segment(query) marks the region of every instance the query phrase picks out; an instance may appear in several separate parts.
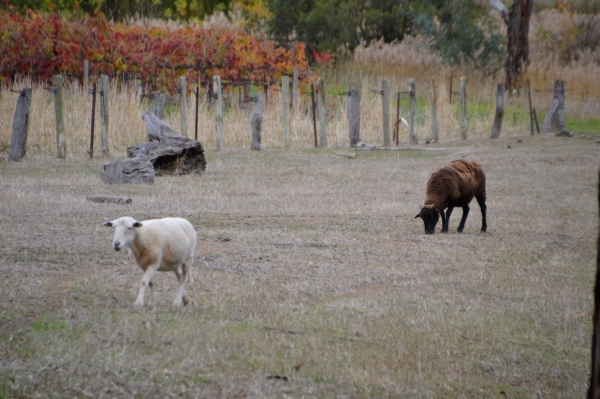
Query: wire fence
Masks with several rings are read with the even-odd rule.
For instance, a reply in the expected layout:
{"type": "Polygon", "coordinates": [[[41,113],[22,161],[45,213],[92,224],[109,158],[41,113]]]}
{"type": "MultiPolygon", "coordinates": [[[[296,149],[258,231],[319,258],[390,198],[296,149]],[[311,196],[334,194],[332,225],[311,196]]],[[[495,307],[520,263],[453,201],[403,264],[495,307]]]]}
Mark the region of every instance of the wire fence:
{"type": "MultiPolygon", "coordinates": [[[[247,83],[226,85],[223,90],[224,112],[224,138],[226,148],[249,148],[251,139],[250,117],[259,91],[267,93],[263,122],[262,148],[284,148],[282,112],[283,103],[280,85],[263,84],[255,85],[247,83]]],[[[12,91],[24,87],[33,87],[33,92],[26,154],[56,154],[56,123],[52,88],[21,81],[11,87],[4,87],[0,92],[0,150],[8,148],[11,139],[14,115],[18,95],[12,91]]],[[[135,83],[125,84],[112,79],[109,90],[109,129],[108,133],[111,157],[124,155],[127,147],[146,141],[146,130],[140,115],[149,109],[151,100],[135,83]]],[[[197,127],[198,139],[206,149],[214,149],[216,145],[212,87],[192,82],[189,86],[192,95],[187,96],[187,132],[180,132],[179,94],[169,95],[165,109],[164,120],[176,131],[193,138],[197,127]],[[198,94],[198,114],[196,118],[196,90],[198,94]]],[[[71,82],[64,85],[64,120],[67,154],[86,154],[89,148],[92,116],[92,97],[79,83],[71,82]]],[[[495,87],[467,87],[467,138],[489,138],[494,115],[495,101],[495,87]]],[[[374,145],[381,145],[383,140],[382,101],[379,82],[374,79],[364,79],[361,83],[361,139],[374,145]]],[[[325,122],[328,148],[343,148],[349,146],[348,132],[349,126],[346,111],[346,93],[332,84],[325,92],[325,122]]],[[[291,128],[291,146],[296,147],[314,147],[314,125],[310,84],[299,87],[296,100],[292,101],[291,128]]],[[[449,81],[437,83],[437,107],[439,123],[439,143],[461,140],[460,115],[460,104],[451,88],[457,86],[449,81]]],[[[531,123],[527,95],[508,95],[501,136],[529,135],[531,123]]],[[[432,142],[432,86],[431,82],[417,82],[414,97],[416,104],[415,120],[418,143],[432,142]]],[[[411,98],[407,93],[408,83],[392,82],[390,88],[392,127],[395,122],[398,108],[400,117],[407,119],[411,98]]],[[[552,101],[552,88],[532,88],[532,106],[537,110],[538,123],[543,127],[543,118],[552,101]]],[[[567,90],[566,112],[598,100],[574,93],[567,90]]],[[[409,129],[399,124],[398,145],[410,144],[409,129]]],[[[99,116],[97,111],[95,123],[96,129],[95,157],[99,155],[99,116]]]]}

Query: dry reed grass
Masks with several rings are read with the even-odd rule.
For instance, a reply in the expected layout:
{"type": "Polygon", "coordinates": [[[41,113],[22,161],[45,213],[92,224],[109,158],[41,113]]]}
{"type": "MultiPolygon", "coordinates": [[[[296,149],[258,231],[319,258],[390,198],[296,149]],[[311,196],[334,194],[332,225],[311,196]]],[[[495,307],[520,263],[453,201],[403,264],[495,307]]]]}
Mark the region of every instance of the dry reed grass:
{"type": "Polygon", "coordinates": [[[285,149],[208,151],[208,172],[203,176],[157,179],[153,186],[103,185],[98,170],[103,160],[74,155],[63,161],[48,155],[31,155],[21,162],[0,162],[0,397],[297,397],[452,397],[583,397],[588,379],[592,297],[598,214],[595,189],[600,148],[592,139],[512,138],[449,143],[447,152],[362,152],[353,160],[335,156],[331,150],[285,149]],[[180,312],[169,307],[176,278],[165,274],[157,276],[157,308],[135,311],[133,304],[141,275],[128,258],[110,248],[112,232],[100,223],[127,214],[141,219],[174,215],[186,217],[197,227],[199,243],[189,296],[193,303],[180,312]],[[424,235],[421,221],[413,219],[424,198],[425,183],[432,171],[453,159],[465,157],[481,162],[488,176],[488,234],[479,234],[480,214],[474,203],[464,234],[455,233],[460,212],[452,217],[449,234],[424,235]],[[132,205],[97,204],[84,201],[89,193],[132,197],[132,205]]]}

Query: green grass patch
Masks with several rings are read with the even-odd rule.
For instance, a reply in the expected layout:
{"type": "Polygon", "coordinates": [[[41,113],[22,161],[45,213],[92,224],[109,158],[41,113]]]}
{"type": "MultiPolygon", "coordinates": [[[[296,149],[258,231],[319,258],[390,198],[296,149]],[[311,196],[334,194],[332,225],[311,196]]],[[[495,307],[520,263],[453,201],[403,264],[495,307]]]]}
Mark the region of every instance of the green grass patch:
{"type": "Polygon", "coordinates": [[[600,119],[586,119],[566,118],[565,123],[568,131],[575,133],[586,134],[600,135],[600,119]]]}
{"type": "Polygon", "coordinates": [[[68,330],[68,326],[66,322],[51,320],[44,316],[32,322],[32,328],[37,331],[61,330],[68,330]]]}

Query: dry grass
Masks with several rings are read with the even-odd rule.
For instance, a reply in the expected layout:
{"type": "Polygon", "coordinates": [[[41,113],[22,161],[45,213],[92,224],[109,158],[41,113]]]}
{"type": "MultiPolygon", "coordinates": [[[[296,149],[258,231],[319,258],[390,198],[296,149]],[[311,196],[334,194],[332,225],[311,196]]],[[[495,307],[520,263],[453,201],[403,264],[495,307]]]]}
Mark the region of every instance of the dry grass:
{"type": "MultiPolygon", "coordinates": [[[[417,78],[418,132],[421,143],[430,136],[430,77],[436,76],[442,152],[403,151],[361,152],[353,161],[332,153],[349,146],[344,96],[328,96],[328,150],[314,150],[311,116],[300,110],[292,122],[292,149],[283,149],[280,92],[272,91],[263,124],[263,151],[249,152],[251,108],[232,107],[225,112],[225,152],[215,152],[214,112],[203,103],[200,109],[199,138],[207,150],[207,173],[197,177],[160,178],[151,186],[106,186],[100,180],[100,124],[96,123],[95,159],[87,158],[92,97],[76,88],[67,88],[65,111],[68,158],[57,161],[53,99],[41,86],[34,89],[27,157],[20,163],[0,162],[0,389],[0,397],[356,397],[582,397],[587,387],[595,249],[598,226],[596,195],[599,149],[596,139],[581,137],[569,139],[529,137],[524,98],[509,98],[501,140],[489,141],[496,82],[471,74],[469,81],[469,141],[460,141],[457,106],[447,103],[449,76],[456,73],[418,49],[418,43],[405,42],[412,47],[398,63],[381,52],[374,68],[364,68],[374,53],[358,55],[356,63],[344,71],[329,71],[328,88],[344,91],[349,82],[358,83],[363,93],[362,139],[369,143],[382,145],[380,96],[375,93],[383,76],[389,80],[391,91],[406,90],[408,77],[417,78]],[[100,224],[126,214],[142,219],[167,216],[186,216],[197,227],[199,243],[189,296],[194,303],[179,312],[169,307],[176,287],[174,275],[158,275],[158,307],[139,311],[132,308],[141,274],[127,257],[110,249],[111,231],[100,224]],[[464,234],[455,233],[461,211],[452,217],[450,234],[425,236],[421,222],[413,218],[424,198],[425,183],[433,170],[462,156],[481,162],[488,176],[488,234],[478,234],[481,218],[474,202],[464,234]],[[86,194],[129,196],[134,204],[123,206],[85,202],[86,194]]],[[[598,118],[598,88],[586,78],[598,75],[592,62],[559,69],[551,63],[532,65],[534,87],[549,88],[555,78],[567,79],[567,87],[581,87],[583,95],[567,95],[567,112],[578,118],[598,118]]],[[[126,147],[145,141],[146,131],[140,116],[147,108],[134,90],[113,91],[109,96],[111,159],[124,157],[126,147]]],[[[0,153],[10,142],[16,94],[0,92],[0,153]]],[[[541,119],[552,93],[541,91],[533,96],[541,119]]],[[[179,113],[175,108],[165,118],[178,131],[179,113]]],[[[189,106],[188,135],[193,136],[193,106],[189,106]]],[[[554,14],[533,22],[552,24],[554,14]]],[[[401,141],[405,147],[409,132],[401,129],[401,141]]]]}
{"type": "Polygon", "coordinates": [[[0,397],[296,397],[457,397],[584,397],[588,379],[595,241],[598,233],[597,176],[600,148],[594,139],[530,138],[523,133],[521,143],[515,138],[449,143],[447,152],[361,152],[354,161],[334,155],[331,150],[287,149],[207,151],[208,171],[200,177],[160,178],[152,186],[105,186],[98,177],[101,160],[72,155],[65,162],[46,155],[32,155],[18,163],[0,162],[0,397]],[[111,232],[100,223],[127,214],[141,219],[171,215],[187,217],[197,227],[199,243],[189,296],[193,303],[179,312],[170,307],[176,286],[174,275],[158,275],[158,306],[140,311],[132,308],[141,274],[126,256],[110,249],[111,232]],[[481,162],[488,176],[488,234],[479,234],[480,212],[474,203],[464,234],[456,234],[460,211],[452,217],[450,234],[424,235],[421,221],[414,219],[430,173],[450,160],[465,157],[481,162]],[[126,206],[85,202],[87,194],[131,196],[133,204],[126,206]]]}

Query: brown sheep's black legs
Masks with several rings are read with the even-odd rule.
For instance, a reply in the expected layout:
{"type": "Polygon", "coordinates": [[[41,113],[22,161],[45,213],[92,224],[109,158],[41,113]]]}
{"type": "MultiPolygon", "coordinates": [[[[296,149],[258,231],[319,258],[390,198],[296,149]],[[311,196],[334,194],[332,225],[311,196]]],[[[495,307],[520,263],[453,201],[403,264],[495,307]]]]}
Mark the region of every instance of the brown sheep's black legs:
{"type": "Polygon", "coordinates": [[[457,230],[458,232],[462,232],[464,228],[467,217],[470,210],[469,206],[467,205],[466,205],[462,207],[463,211],[462,217],[459,225],[457,230]]]}
{"type": "Polygon", "coordinates": [[[454,207],[452,206],[448,206],[445,216],[445,219],[443,210],[441,213],[442,217],[442,228],[441,232],[444,233],[448,232],[449,222],[450,216],[454,207]]]}
{"type": "Polygon", "coordinates": [[[487,228],[486,213],[486,209],[485,198],[481,197],[476,197],[478,203],[480,207],[482,215],[482,225],[481,232],[486,232],[487,228]]]}

